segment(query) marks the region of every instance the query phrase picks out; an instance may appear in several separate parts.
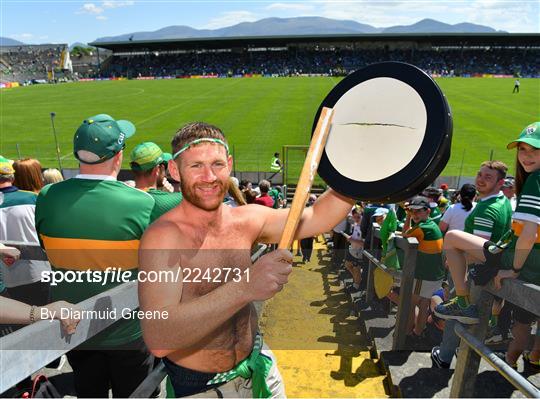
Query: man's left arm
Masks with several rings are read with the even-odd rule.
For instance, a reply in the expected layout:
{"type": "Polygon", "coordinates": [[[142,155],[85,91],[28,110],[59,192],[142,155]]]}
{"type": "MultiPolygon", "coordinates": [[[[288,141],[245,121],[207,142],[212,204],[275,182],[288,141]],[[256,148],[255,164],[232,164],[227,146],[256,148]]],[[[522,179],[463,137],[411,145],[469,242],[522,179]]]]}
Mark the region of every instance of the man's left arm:
{"type": "MultiPolygon", "coordinates": [[[[346,197],[330,189],[320,196],[311,207],[304,208],[294,239],[300,239],[317,235],[330,230],[346,217],[351,210],[355,200],[346,197]]],[[[258,238],[259,242],[274,243],[279,241],[283,232],[289,211],[289,209],[266,209],[261,215],[264,219],[264,224],[258,238]]]]}

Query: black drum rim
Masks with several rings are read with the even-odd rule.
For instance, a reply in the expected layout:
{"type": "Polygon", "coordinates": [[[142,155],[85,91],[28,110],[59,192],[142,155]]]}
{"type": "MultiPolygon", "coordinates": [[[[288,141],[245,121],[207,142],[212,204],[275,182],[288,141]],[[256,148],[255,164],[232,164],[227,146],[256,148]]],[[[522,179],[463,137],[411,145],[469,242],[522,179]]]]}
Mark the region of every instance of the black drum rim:
{"type": "Polygon", "coordinates": [[[334,87],[321,103],[314,120],[313,132],[323,107],[332,108],[343,95],[354,86],[371,79],[385,77],[397,79],[411,86],[420,96],[426,109],[427,116],[426,133],[418,151],[414,158],[400,171],[386,178],[371,182],[359,182],[341,175],[331,164],[325,150],[321,158],[318,171],[320,177],[333,189],[343,195],[360,200],[376,202],[397,202],[412,197],[435,180],[443,170],[449,160],[452,132],[452,118],[450,108],[445,96],[439,87],[429,75],[415,66],[410,64],[399,62],[383,62],[370,65],[349,75],[334,87]]]}

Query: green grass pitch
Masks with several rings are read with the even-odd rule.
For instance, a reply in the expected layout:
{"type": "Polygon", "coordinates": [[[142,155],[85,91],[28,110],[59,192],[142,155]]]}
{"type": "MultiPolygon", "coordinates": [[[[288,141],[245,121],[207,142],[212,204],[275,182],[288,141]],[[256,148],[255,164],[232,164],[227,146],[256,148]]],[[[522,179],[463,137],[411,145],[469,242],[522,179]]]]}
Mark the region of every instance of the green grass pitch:
{"type": "MultiPolygon", "coordinates": [[[[135,123],[138,133],[129,140],[123,166],[128,168],[129,151],[141,141],[154,141],[166,151],[170,151],[170,140],[177,129],[187,122],[204,121],[221,127],[234,147],[237,170],[268,171],[271,155],[285,145],[308,144],[314,115],[321,101],[340,79],[320,77],[314,78],[187,79],[176,80],[87,82],[53,85],[42,85],[4,90],[0,91],[0,154],[12,159],[17,157],[17,143],[22,157],[34,157],[39,159],[45,167],[57,167],[53,132],[51,127],[50,112],[56,112],[55,122],[63,166],[76,168],[77,164],[72,154],[72,139],[74,131],[85,117],[100,113],[107,113],[118,119],[128,119],[135,123]]],[[[492,150],[494,159],[504,160],[514,171],[515,153],[504,148],[528,123],[540,120],[540,79],[521,79],[521,93],[512,95],[513,79],[469,78],[444,78],[437,81],[449,100],[454,120],[454,130],[451,160],[442,175],[458,175],[464,151],[463,176],[473,176],[480,163],[489,158],[492,150]]]]}

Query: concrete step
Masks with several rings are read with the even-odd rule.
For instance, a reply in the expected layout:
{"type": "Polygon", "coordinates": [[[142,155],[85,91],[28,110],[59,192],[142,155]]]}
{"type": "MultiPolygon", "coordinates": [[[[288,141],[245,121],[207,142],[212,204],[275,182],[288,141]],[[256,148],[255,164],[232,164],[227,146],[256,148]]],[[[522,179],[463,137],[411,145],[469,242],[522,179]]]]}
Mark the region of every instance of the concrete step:
{"type": "MultiPolygon", "coordinates": [[[[393,395],[406,398],[411,397],[429,397],[440,398],[449,397],[454,374],[455,358],[450,369],[440,369],[432,367],[430,353],[407,351],[384,351],[380,353],[383,366],[386,370],[390,385],[393,390],[393,395]]],[[[525,396],[516,389],[486,362],[481,360],[480,367],[475,386],[474,397],[508,398],[510,397],[521,398],[525,396]]],[[[540,374],[522,373],[537,387],[540,383],[540,374]]],[[[523,372],[523,362],[518,362],[518,371],[523,372]]]]}
{"type": "MultiPolygon", "coordinates": [[[[294,185],[288,185],[287,188],[287,199],[289,203],[291,202],[294,196],[294,194],[296,190],[296,184],[292,184],[294,185]]],[[[310,192],[319,196],[325,191],[325,188],[321,186],[312,186],[310,192]]]]}
{"type": "MultiPolygon", "coordinates": [[[[381,364],[387,375],[390,389],[390,395],[394,397],[449,397],[456,359],[452,362],[451,369],[444,369],[432,368],[430,353],[432,347],[437,345],[441,342],[442,336],[440,332],[429,330],[425,341],[419,344],[410,344],[410,350],[404,351],[392,351],[392,341],[395,323],[395,307],[388,315],[388,307],[385,301],[376,301],[368,308],[361,311],[360,319],[365,323],[368,336],[372,339],[373,350],[381,360],[381,364]]],[[[519,392],[485,361],[481,361],[479,373],[476,384],[475,397],[525,397],[519,392]]],[[[540,386],[540,374],[525,370],[521,359],[518,363],[518,370],[536,386],[540,386]]],[[[504,349],[503,347],[493,349],[495,350],[504,349]]]]}

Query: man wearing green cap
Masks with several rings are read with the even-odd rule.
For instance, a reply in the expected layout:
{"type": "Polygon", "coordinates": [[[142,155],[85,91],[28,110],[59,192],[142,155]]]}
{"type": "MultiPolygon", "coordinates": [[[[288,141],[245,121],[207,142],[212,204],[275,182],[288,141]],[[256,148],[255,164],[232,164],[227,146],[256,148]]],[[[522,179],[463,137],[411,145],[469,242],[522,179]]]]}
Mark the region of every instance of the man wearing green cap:
{"type": "MultiPolygon", "coordinates": [[[[200,393],[204,396],[237,397],[285,397],[285,391],[273,354],[263,343],[261,335],[257,333],[257,315],[253,302],[269,299],[282,289],[291,271],[292,254],[287,250],[279,250],[268,253],[252,264],[250,258],[250,249],[256,242],[277,243],[282,235],[289,210],[265,207],[254,204],[233,208],[223,204],[232,168],[232,160],[225,137],[219,128],[200,122],[188,124],[178,131],[172,142],[174,161],[168,165],[175,179],[179,175],[184,198],[181,203],[150,226],[141,241],[139,259],[141,271],[154,273],[171,272],[180,276],[177,281],[139,282],[139,295],[141,311],[168,311],[168,319],[141,320],[145,341],[155,356],[163,357],[168,374],[168,396],[186,396],[200,393]]],[[[310,237],[329,230],[347,215],[354,202],[331,190],[327,190],[311,207],[304,209],[295,239],[310,237]]]]}
{"type": "MultiPolygon", "coordinates": [[[[120,284],[104,277],[107,268],[115,267],[123,272],[129,271],[132,279],[137,277],[137,251],[142,234],[149,224],[155,200],[148,194],[117,181],[117,176],[121,166],[125,141],[135,133],[135,126],[129,121],[115,120],[109,115],[101,114],[85,119],[74,135],[74,155],[80,162],[80,174],[74,178],[44,187],[38,197],[36,207],[36,227],[42,247],[46,250],[54,271],[61,273],[92,270],[92,276],[101,275],[101,281],[86,278],[76,282],[60,282],[52,288],[52,301],[64,300],[73,303],[77,303],[120,284]]],[[[122,319],[84,343],[79,348],[68,353],[68,358],[74,372],[75,388],[78,397],[108,397],[110,387],[114,397],[128,397],[152,369],[153,359],[143,342],[139,319],[122,319]]]]}
{"type": "Polygon", "coordinates": [[[152,222],[179,204],[182,199],[182,193],[171,193],[158,190],[158,186],[165,178],[165,173],[168,160],[172,158],[166,156],[158,145],[152,142],[145,142],[136,146],[133,150],[130,157],[131,159],[130,165],[135,177],[136,188],[145,191],[153,197],[155,201],[155,205],[151,218],[152,222]]]}

